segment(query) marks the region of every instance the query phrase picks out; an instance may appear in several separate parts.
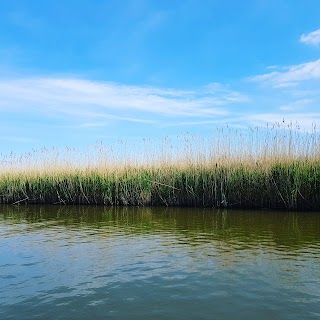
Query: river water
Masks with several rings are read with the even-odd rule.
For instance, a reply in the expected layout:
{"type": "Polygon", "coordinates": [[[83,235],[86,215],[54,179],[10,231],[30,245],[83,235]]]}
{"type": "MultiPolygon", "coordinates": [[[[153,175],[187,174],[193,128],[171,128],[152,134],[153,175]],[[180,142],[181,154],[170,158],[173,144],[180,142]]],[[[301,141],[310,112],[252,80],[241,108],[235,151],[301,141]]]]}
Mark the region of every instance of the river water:
{"type": "Polygon", "coordinates": [[[138,208],[29,206],[0,206],[0,319],[212,319],[320,319],[320,213],[304,213],[257,211],[219,211],[210,209],[138,208]]]}

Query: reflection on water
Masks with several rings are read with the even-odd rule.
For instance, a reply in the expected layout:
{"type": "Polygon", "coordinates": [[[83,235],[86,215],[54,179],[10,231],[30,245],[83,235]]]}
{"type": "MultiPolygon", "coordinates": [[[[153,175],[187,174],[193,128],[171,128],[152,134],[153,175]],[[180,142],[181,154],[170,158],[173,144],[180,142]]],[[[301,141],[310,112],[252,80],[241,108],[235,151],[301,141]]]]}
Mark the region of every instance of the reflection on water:
{"type": "Polygon", "coordinates": [[[219,211],[207,209],[137,208],[26,206],[1,206],[0,214],[0,319],[86,319],[90,317],[97,319],[268,319],[317,319],[320,315],[320,215],[316,213],[296,213],[261,211],[219,211]]]}

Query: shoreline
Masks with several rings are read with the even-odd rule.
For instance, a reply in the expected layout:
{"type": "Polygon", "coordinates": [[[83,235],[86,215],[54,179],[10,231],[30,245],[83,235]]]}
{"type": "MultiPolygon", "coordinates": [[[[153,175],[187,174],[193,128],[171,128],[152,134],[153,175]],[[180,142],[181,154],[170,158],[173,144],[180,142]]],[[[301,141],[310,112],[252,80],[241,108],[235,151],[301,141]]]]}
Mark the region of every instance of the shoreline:
{"type": "Polygon", "coordinates": [[[139,206],[198,207],[237,209],[262,209],[300,211],[320,211],[320,131],[304,132],[290,124],[288,125],[275,125],[269,128],[248,128],[248,130],[235,130],[227,127],[218,129],[207,137],[180,135],[175,138],[165,138],[159,141],[153,140],[142,141],[137,145],[128,145],[122,142],[115,146],[106,146],[102,143],[89,148],[84,151],[68,148],[64,150],[43,148],[38,151],[20,155],[12,154],[0,157],[0,204],[35,204],[139,206]]]}
{"type": "Polygon", "coordinates": [[[130,206],[201,207],[206,208],[286,210],[295,211],[315,211],[320,210],[320,160],[292,160],[272,162],[238,162],[221,165],[217,163],[200,164],[141,167],[129,166],[116,169],[98,168],[40,171],[0,174],[0,204],[38,204],[130,206]]]}

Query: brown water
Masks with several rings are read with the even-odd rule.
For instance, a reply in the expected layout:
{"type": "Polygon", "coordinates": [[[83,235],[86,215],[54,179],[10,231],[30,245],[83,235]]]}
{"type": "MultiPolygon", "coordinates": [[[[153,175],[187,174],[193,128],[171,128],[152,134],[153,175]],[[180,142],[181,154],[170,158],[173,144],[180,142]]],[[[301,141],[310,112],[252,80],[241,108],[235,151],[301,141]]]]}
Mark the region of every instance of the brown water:
{"type": "Polygon", "coordinates": [[[298,213],[259,211],[221,211],[197,209],[78,207],[0,206],[0,319],[196,319],[320,319],[320,213],[298,213]]]}

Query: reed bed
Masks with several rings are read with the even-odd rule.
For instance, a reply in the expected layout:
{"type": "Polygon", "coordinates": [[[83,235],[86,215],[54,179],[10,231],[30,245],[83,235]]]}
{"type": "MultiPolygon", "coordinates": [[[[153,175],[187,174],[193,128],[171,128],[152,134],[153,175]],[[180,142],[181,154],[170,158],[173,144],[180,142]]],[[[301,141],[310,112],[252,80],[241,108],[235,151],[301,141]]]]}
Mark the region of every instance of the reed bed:
{"type": "Polygon", "coordinates": [[[305,210],[320,210],[320,136],[315,126],[311,132],[302,131],[298,125],[277,125],[265,128],[252,128],[237,130],[226,127],[217,129],[207,138],[186,134],[173,138],[168,137],[162,140],[144,140],[134,144],[122,142],[112,146],[98,144],[81,152],[73,149],[44,149],[21,155],[2,155],[0,174],[0,204],[22,204],[27,203],[77,205],[75,204],[153,206],[184,206],[226,208],[247,208],[305,210]]]}

